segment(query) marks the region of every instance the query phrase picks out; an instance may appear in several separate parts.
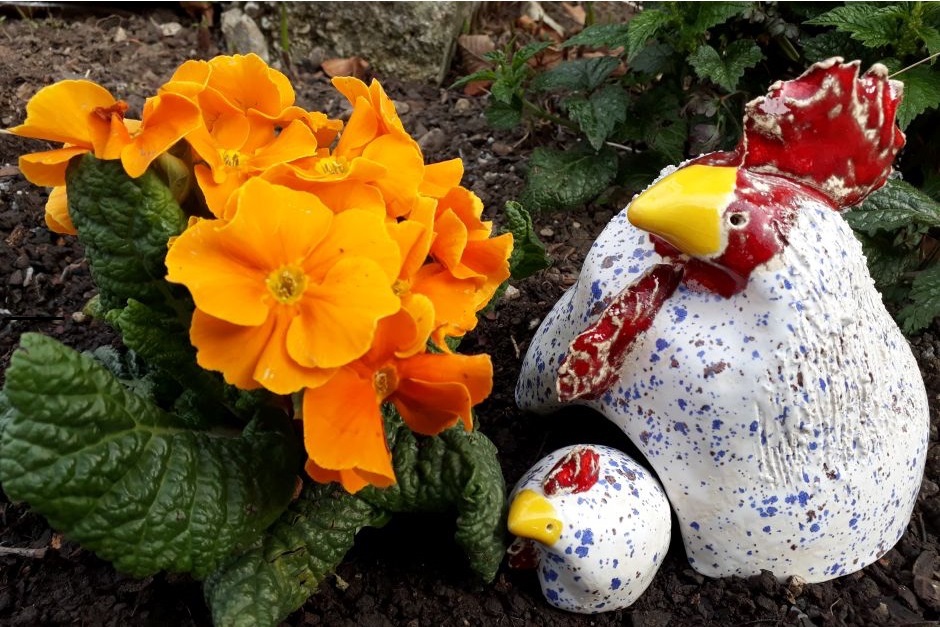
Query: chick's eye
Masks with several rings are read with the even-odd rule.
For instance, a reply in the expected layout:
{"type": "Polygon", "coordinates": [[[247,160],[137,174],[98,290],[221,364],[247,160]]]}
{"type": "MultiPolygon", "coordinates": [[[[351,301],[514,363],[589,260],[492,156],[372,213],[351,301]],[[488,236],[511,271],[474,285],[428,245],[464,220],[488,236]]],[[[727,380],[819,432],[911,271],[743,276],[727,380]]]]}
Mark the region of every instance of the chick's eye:
{"type": "Polygon", "coordinates": [[[748,216],[744,213],[737,212],[729,214],[728,219],[729,224],[733,227],[739,228],[745,226],[748,221],[748,216]]]}

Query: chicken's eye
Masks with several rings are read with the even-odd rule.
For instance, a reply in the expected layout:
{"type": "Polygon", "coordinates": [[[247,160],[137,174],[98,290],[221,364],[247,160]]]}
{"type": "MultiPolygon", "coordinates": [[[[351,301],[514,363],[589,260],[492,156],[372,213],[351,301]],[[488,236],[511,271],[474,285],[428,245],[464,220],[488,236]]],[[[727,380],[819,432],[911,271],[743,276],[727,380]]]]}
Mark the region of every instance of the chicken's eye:
{"type": "Polygon", "coordinates": [[[728,215],[728,221],[731,226],[735,228],[739,228],[743,227],[747,224],[748,220],[748,215],[744,213],[736,212],[728,215]]]}

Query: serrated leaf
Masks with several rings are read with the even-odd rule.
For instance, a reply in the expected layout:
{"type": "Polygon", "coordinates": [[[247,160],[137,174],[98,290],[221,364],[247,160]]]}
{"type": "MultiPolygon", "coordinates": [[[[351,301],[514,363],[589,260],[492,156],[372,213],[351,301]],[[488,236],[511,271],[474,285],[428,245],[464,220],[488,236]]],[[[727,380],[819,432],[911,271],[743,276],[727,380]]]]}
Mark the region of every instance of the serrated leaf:
{"type": "Polygon", "coordinates": [[[154,173],[148,172],[136,179],[129,178],[119,161],[101,161],[89,154],[78,159],[68,169],[67,180],[69,211],[90,263],[91,272],[99,291],[104,310],[123,307],[130,297],[154,307],[165,302],[168,286],[164,279],[166,272],[164,263],[168,240],[186,229],[187,219],[169,190],[154,173]]]}
{"type": "Polygon", "coordinates": [[[619,65],[620,61],[617,57],[604,56],[563,62],[536,77],[532,84],[533,89],[541,91],[590,91],[596,89],[619,65]]]}
{"type": "Polygon", "coordinates": [[[220,627],[248,627],[276,625],[304,603],[316,590],[325,577],[333,571],[354,543],[355,536],[362,527],[380,525],[388,515],[337,486],[315,484],[306,486],[301,494],[253,546],[240,555],[229,560],[205,580],[205,596],[212,613],[214,624],[220,627]]]}
{"type": "Polygon", "coordinates": [[[551,260],[534,230],[531,217],[520,203],[513,201],[507,201],[504,210],[507,229],[513,236],[513,249],[509,260],[511,276],[515,279],[521,279],[532,275],[550,266],[551,260]]]}
{"type": "Polygon", "coordinates": [[[940,69],[927,65],[922,65],[903,72],[894,78],[904,83],[904,95],[897,111],[897,123],[904,130],[913,119],[926,110],[940,106],[940,69]]]}
{"type": "Polygon", "coordinates": [[[473,81],[494,81],[497,77],[495,72],[491,69],[484,69],[460,78],[450,85],[449,90],[453,90],[464,86],[473,81]]]}
{"type": "Polygon", "coordinates": [[[389,434],[397,483],[389,488],[366,487],[356,495],[380,510],[391,512],[438,512],[457,510],[455,539],[468,558],[470,567],[487,582],[494,578],[505,553],[505,485],[495,446],[479,431],[466,432],[460,424],[432,437],[417,436],[406,427],[393,409],[386,423],[389,434]]]}
{"type": "Polygon", "coordinates": [[[600,150],[611,135],[618,124],[622,123],[626,118],[626,111],[629,105],[627,94],[622,88],[616,85],[609,85],[592,93],[587,97],[576,95],[568,98],[563,101],[570,119],[577,123],[591,145],[596,150],[600,150]]]}
{"type": "Polygon", "coordinates": [[[898,38],[898,23],[903,14],[898,6],[867,2],[852,2],[832,10],[806,22],[806,24],[832,27],[841,32],[848,33],[852,38],[862,42],[867,48],[878,48],[893,44],[898,38]]]}
{"type": "Polygon", "coordinates": [[[926,26],[921,26],[916,32],[919,37],[924,41],[924,44],[928,51],[932,55],[940,52],[940,32],[937,28],[926,26]]]}
{"type": "Polygon", "coordinates": [[[845,214],[845,218],[852,228],[871,236],[880,231],[893,231],[907,227],[912,224],[928,227],[940,227],[940,204],[913,186],[901,180],[890,179],[883,187],[873,193],[860,205],[845,214]]]}
{"type": "Polygon", "coordinates": [[[523,66],[532,58],[541,52],[552,46],[553,42],[547,41],[531,42],[513,53],[512,58],[513,65],[518,68],[523,66]]]}
{"type": "Polygon", "coordinates": [[[98,363],[45,336],[25,333],[7,371],[4,391],[14,411],[3,430],[0,461],[0,481],[10,499],[26,501],[61,532],[114,563],[117,569],[141,577],[163,570],[192,573],[203,578],[235,548],[251,543],[286,507],[292,495],[299,452],[290,430],[266,430],[256,420],[238,437],[187,429],[182,421],[131,392],[98,363]]]}
{"type": "Polygon", "coordinates": [[[860,58],[864,48],[851,38],[849,34],[833,30],[824,32],[814,36],[801,39],[802,53],[808,63],[820,62],[835,56],[843,56],[847,58],[860,58]]]}
{"type": "Polygon", "coordinates": [[[508,105],[512,103],[513,99],[517,97],[516,92],[518,86],[502,80],[498,80],[493,83],[490,89],[490,95],[493,100],[501,104],[508,105]]]}
{"type": "Polygon", "coordinates": [[[613,23],[609,24],[597,24],[589,26],[564,42],[563,47],[583,46],[599,48],[604,47],[610,48],[627,47],[628,41],[628,23],[613,23]]]}
{"type": "Polygon", "coordinates": [[[496,101],[491,101],[484,113],[484,115],[489,125],[498,130],[509,130],[519,125],[522,120],[522,107],[521,103],[506,104],[496,101]]]}
{"type": "Polygon", "coordinates": [[[667,43],[655,43],[645,47],[637,54],[633,58],[630,64],[630,69],[636,72],[639,72],[653,76],[660,74],[669,72],[673,70],[676,62],[676,51],[674,47],[667,43]]]}
{"type": "Polygon", "coordinates": [[[607,146],[599,152],[582,149],[562,151],[539,147],[535,149],[530,160],[530,167],[521,200],[523,205],[538,211],[546,211],[576,207],[585,204],[604,191],[616,175],[618,167],[617,154],[607,146]]]}
{"type": "Polygon", "coordinates": [[[671,23],[673,18],[669,13],[662,9],[656,8],[651,8],[636,14],[628,23],[627,36],[627,61],[632,61],[633,57],[646,45],[649,40],[657,36],[660,31],[671,23]]]}
{"type": "Polygon", "coordinates": [[[934,263],[926,269],[919,272],[913,281],[909,295],[911,302],[899,312],[898,317],[903,331],[908,334],[915,333],[922,330],[931,324],[940,314],[940,263],[934,263]]]}
{"type": "Polygon", "coordinates": [[[896,247],[891,239],[886,237],[882,234],[871,236],[859,231],[854,231],[855,236],[862,244],[870,274],[885,301],[895,301],[897,296],[905,299],[907,291],[906,287],[898,294],[892,292],[892,288],[899,286],[905,274],[914,268],[917,261],[915,256],[910,255],[908,251],[896,247]]]}
{"type": "Polygon", "coordinates": [[[692,12],[692,18],[688,23],[695,34],[701,34],[715,26],[722,24],[730,19],[747,11],[752,5],[748,2],[696,2],[694,3],[683,3],[683,9],[692,12]]]}
{"type": "Polygon", "coordinates": [[[710,45],[706,44],[701,45],[688,59],[699,77],[710,80],[721,87],[730,92],[735,90],[746,69],[757,64],[764,56],[759,47],[753,41],[745,40],[738,40],[729,45],[725,50],[723,55],[710,45]]]}

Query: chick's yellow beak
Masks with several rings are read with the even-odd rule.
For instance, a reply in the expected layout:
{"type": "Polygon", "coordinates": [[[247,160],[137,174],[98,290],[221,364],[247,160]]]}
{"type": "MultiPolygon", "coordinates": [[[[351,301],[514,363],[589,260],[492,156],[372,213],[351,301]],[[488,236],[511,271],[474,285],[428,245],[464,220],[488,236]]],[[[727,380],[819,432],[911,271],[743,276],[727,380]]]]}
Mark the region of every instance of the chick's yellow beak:
{"type": "Polygon", "coordinates": [[[696,257],[708,257],[718,254],[723,248],[722,214],[731,201],[736,184],[737,168],[724,166],[711,166],[695,164],[678,170],[662,179],[635,198],[629,207],[628,218],[633,225],[660,237],[684,253],[696,257]]]}
{"type": "Polygon", "coordinates": [[[530,489],[524,489],[519,492],[510,505],[507,525],[510,532],[519,537],[531,539],[548,546],[553,545],[561,535],[562,523],[552,505],[545,497],[530,489]]]}

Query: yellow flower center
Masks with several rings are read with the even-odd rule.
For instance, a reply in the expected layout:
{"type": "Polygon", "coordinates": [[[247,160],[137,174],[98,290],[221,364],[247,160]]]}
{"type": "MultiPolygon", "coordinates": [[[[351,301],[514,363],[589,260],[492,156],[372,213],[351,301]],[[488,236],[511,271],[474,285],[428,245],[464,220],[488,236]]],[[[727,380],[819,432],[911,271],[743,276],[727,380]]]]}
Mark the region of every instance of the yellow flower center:
{"type": "Polygon", "coordinates": [[[383,400],[393,393],[397,389],[399,382],[397,372],[393,366],[385,366],[374,373],[373,378],[373,386],[378,397],[383,400]]]}
{"type": "Polygon", "coordinates": [[[266,285],[269,291],[280,304],[293,304],[302,296],[307,286],[307,277],[301,268],[294,266],[283,266],[270,273],[266,280],[266,285]]]}
{"type": "Polygon", "coordinates": [[[317,162],[316,165],[317,170],[322,174],[327,175],[339,175],[347,173],[348,167],[345,158],[339,157],[324,157],[317,162]]]}
{"type": "Polygon", "coordinates": [[[232,167],[238,167],[240,164],[241,156],[239,152],[235,150],[221,150],[221,156],[223,161],[227,166],[232,167]]]}

